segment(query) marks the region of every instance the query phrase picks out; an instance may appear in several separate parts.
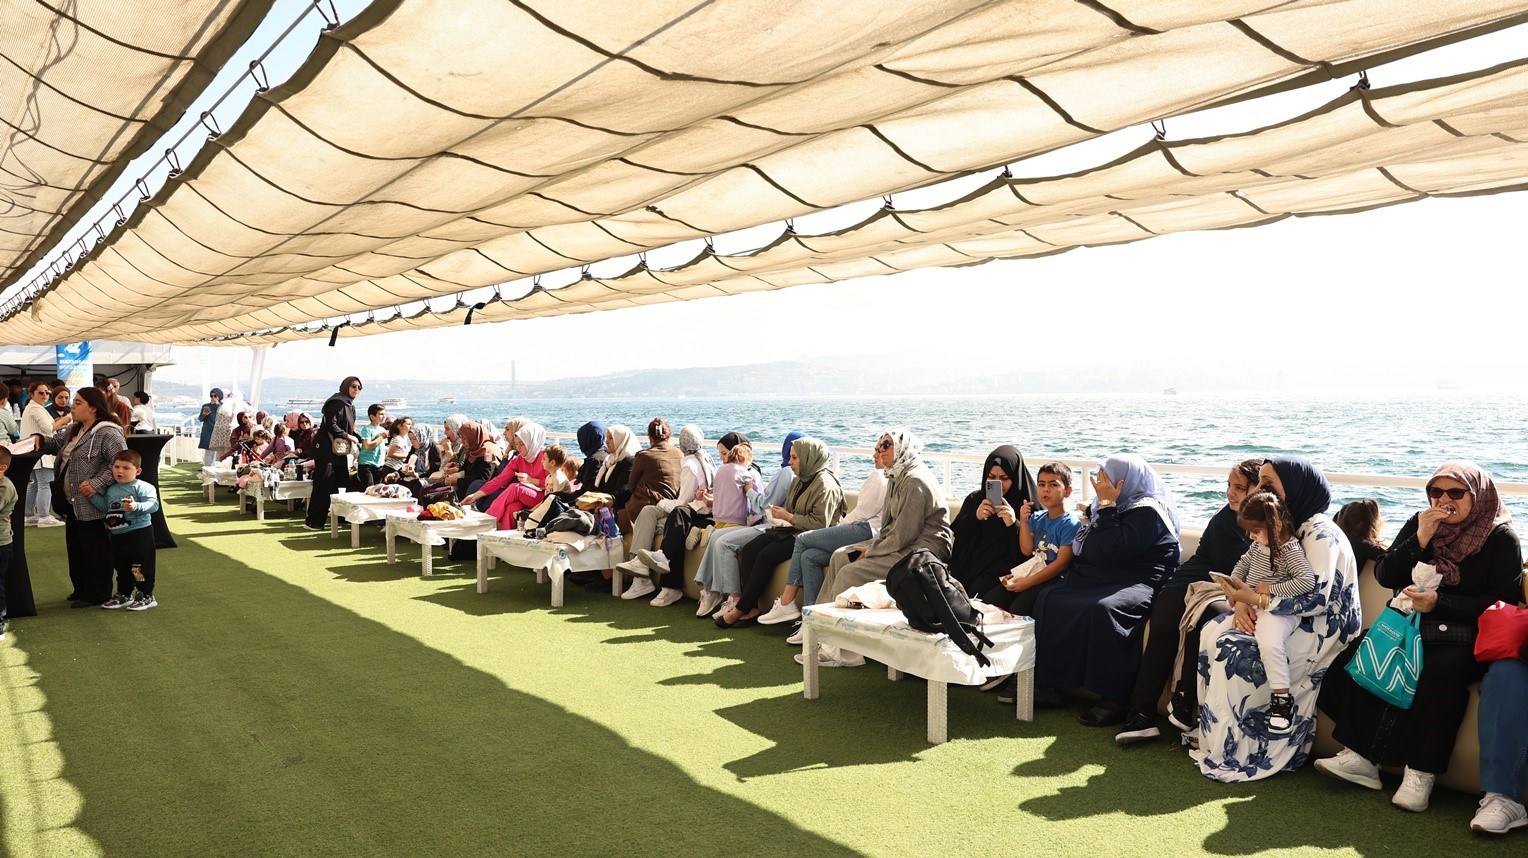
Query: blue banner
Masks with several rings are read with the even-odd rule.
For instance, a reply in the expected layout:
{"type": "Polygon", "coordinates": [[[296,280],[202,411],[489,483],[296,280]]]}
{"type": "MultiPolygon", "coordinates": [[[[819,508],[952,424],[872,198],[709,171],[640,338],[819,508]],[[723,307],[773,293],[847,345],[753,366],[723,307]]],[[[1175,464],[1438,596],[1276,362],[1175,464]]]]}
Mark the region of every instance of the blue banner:
{"type": "Polygon", "coordinates": [[[56,345],[56,356],[57,374],[72,391],[93,384],[93,366],[89,341],[56,345]]]}

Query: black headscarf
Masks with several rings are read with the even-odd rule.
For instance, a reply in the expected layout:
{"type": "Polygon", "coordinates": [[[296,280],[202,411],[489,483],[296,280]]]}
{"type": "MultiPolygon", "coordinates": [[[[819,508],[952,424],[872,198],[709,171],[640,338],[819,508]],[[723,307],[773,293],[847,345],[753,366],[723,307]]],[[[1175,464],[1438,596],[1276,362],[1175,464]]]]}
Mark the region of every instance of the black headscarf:
{"type": "Polygon", "coordinates": [[[981,472],[982,486],[967,496],[952,526],[954,542],[950,565],[952,575],[960,581],[970,595],[977,596],[996,586],[998,580],[1023,559],[1018,540],[1018,521],[1012,526],[1005,525],[999,516],[994,515],[983,521],[977,518],[977,510],[985,498],[985,482],[993,467],[997,466],[1010,478],[1011,484],[1004,497],[1017,515],[1023,503],[1037,499],[1036,486],[1019,450],[1009,444],[994,449],[986,459],[981,472]]]}
{"type": "Polygon", "coordinates": [[[349,389],[352,384],[360,384],[360,378],[350,375],[341,382],[339,391],[328,398],[323,407],[320,431],[329,441],[336,438],[355,436],[355,414],[354,399],[349,389]]]}
{"type": "Polygon", "coordinates": [[[1331,489],[1322,472],[1310,461],[1301,457],[1286,456],[1271,458],[1265,461],[1272,465],[1284,489],[1283,499],[1290,512],[1296,528],[1315,515],[1325,513],[1331,502],[1331,489]]]}

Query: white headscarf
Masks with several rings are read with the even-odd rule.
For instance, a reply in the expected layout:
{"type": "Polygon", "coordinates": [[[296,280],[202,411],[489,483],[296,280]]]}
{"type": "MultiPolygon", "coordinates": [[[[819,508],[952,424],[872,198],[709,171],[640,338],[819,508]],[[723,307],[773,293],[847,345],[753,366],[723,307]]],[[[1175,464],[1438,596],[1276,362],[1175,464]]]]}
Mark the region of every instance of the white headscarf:
{"type": "Polygon", "coordinates": [[[885,434],[891,438],[893,447],[893,462],[884,470],[888,481],[893,481],[906,475],[922,464],[921,458],[922,442],[918,437],[905,428],[898,427],[890,430],[885,434]]]}
{"type": "Polygon", "coordinates": [[[527,461],[533,462],[539,459],[545,443],[546,431],[540,424],[532,421],[526,421],[515,433],[516,437],[525,445],[527,461]]]}
{"type": "Polygon", "coordinates": [[[603,485],[621,461],[631,459],[640,449],[638,441],[629,427],[619,424],[606,427],[607,450],[613,446],[617,450],[605,459],[595,477],[595,484],[603,485]]]}
{"type": "Polygon", "coordinates": [[[693,457],[698,461],[704,480],[705,487],[709,487],[712,483],[715,471],[715,467],[704,444],[703,432],[696,424],[688,424],[682,428],[679,435],[678,446],[686,457],[693,457]]]}

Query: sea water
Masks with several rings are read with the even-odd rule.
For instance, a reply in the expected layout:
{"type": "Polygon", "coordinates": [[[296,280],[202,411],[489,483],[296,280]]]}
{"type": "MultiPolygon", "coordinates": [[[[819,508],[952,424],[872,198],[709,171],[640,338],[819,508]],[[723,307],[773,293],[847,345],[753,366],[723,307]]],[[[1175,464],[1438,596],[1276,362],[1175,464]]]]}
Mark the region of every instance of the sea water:
{"type": "MultiPolygon", "coordinates": [[[[570,432],[589,419],[630,426],[640,440],[653,416],[668,418],[676,433],[684,423],[696,423],[711,440],[736,429],[749,435],[766,474],[779,465],[779,444],[788,431],[799,430],[832,446],[869,448],[888,427],[902,426],[921,436],[928,451],[984,455],[1000,443],[1018,447],[1031,470],[1051,458],[1100,460],[1116,452],[1137,453],[1151,462],[1227,466],[1246,458],[1291,454],[1308,457],[1326,471],[1426,478],[1445,460],[1472,459],[1499,481],[1528,482],[1528,398],[1439,391],[1435,394],[1316,394],[1048,395],[786,398],[691,398],[459,400],[454,404],[416,404],[394,411],[434,425],[454,411],[501,425],[508,416],[525,416],[556,432],[570,432]]],[[[1185,525],[1202,524],[1224,504],[1224,477],[1167,476],[1185,525]]],[[[1421,489],[1334,485],[1334,506],[1366,496],[1380,500],[1390,534],[1427,502],[1421,489]]],[[[980,487],[979,465],[955,465],[950,491],[961,496],[980,487]]],[[[870,469],[869,459],[846,459],[840,469],[845,488],[856,489],[870,469]]],[[[1528,495],[1504,496],[1520,527],[1528,527],[1528,495]]]]}

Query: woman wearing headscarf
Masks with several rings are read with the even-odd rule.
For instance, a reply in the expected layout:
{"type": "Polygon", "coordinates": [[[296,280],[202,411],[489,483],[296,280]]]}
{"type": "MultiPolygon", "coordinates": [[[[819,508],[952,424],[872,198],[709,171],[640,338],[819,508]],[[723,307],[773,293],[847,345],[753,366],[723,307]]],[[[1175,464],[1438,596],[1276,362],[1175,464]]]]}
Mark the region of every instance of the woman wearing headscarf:
{"type": "Polygon", "coordinates": [[[592,491],[608,494],[613,498],[612,510],[621,510],[630,499],[630,479],[634,459],[640,448],[637,440],[629,428],[620,424],[607,426],[605,446],[607,455],[587,488],[592,491]]]}
{"type": "MultiPolygon", "coordinates": [[[[844,498],[841,484],[831,468],[831,455],[826,445],[817,439],[805,437],[795,441],[789,456],[789,466],[795,474],[785,505],[770,508],[771,517],[781,523],[762,532],[742,547],[739,553],[739,566],[744,580],[737,605],[716,619],[718,627],[729,628],[744,624],[753,625],[760,614],[759,602],[772,580],[776,566],[791,559],[797,534],[834,525],[843,516],[844,498]]],[[[796,587],[788,586],[790,601],[794,601],[796,587]]]]}
{"type": "Polygon", "coordinates": [[[240,455],[249,453],[249,443],[252,439],[255,427],[251,419],[252,415],[249,410],[241,410],[235,414],[234,426],[230,429],[229,442],[229,451],[235,460],[234,464],[239,464],[240,455]]]}
{"type": "MultiPolygon", "coordinates": [[[[681,431],[680,446],[685,455],[683,465],[687,471],[699,470],[693,498],[685,502],[686,485],[685,476],[681,475],[681,491],[663,525],[660,550],[636,549],[636,563],[642,565],[657,577],[658,593],[649,603],[656,607],[666,607],[679,601],[683,595],[683,576],[688,550],[700,547],[707,527],[713,523],[713,492],[718,476],[737,469],[715,466],[702,448],[693,454],[687,451],[687,433],[694,428],[694,438],[701,438],[699,428],[692,425],[681,431]]],[[[718,458],[725,467],[730,465],[733,450],[742,445],[751,446],[746,436],[736,432],[729,432],[716,443],[718,458]]],[[[622,566],[636,574],[645,574],[630,566],[622,566]]],[[[663,506],[671,502],[661,501],[658,506],[663,506]]]]}
{"type": "Polygon", "coordinates": [[[1426,485],[1427,507],[1409,519],[1375,569],[1379,584],[1403,592],[1412,609],[1422,613],[1422,668],[1410,710],[1391,706],[1356,684],[1343,668],[1356,652],[1357,642],[1340,657],[1320,688],[1319,707],[1335,722],[1333,737],[1345,747],[1336,757],[1316,761],[1316,768],[1328,775],[1379,790],[1378,766],[1404,767],[1403,781],[1391,801],[1403,809],[1419,812],[1427,808],[1436,775],[1446,772],[1469,700],[1469,687],[1484,676],[1487,666],[1475,660],[1473,649],[1480,615],[1498,600],[1512,605],[1521,599],[1522,552],[1507,511],[1490,476],[1472,462],[1452,461],[1438,468],[1426,485]],[[1421,563],[1434,568],[1442,580],[1435,586],[1422,575],[1413,576],[1421,563]]]}
{"type": "Polygon", "coordinates": [[[579,427],[576,434],[577,443],[584,459],[578,470],[578,493],[588,491],[593,484],[600,468],[608,454],[605,449],[606,437],[606,430],[602,421],[592,420],[579,427]]]}
{"type": "Polygon", "coordinates": [[[1271,596],[1268,611],[1302,618],[1299,629],[1287,639],[1286,649],[1290,665],[1290,694],[1296,703],[1293,730],[1277,736],[1268,733],[1265,715],[1271,693],[1253,632],[1257,611],[1238,601],[1233,612],[1211,621],[1200,634],[1198,664],[1200,706],[1194,722],[1198,730],[1188,735],[1199,745],[1192,753],[1206,777],[1223,782],[1245,782],[1302,766],[1315,737],[1317,689],[1335,659],[1361,630],[1361,613],[1357,581],[1358,567],[1346,536],[1325,513],[1331,502],[1330,488],[1318,467],[1300,457],[1278,457],[1265,462],[1259,472],[1259,489],[1271,491],[1284,501],[1296,525],[1296,536],[1315,575],[1316,588],[1305,596],[1271,596]]]}
{"type": "Polygon", "coordinates": [[[1129,703],[1126,722],[1115,738],[1119,744],[1126,745],[1160,736],[1156,715],[1158,702],[1177,664],[1181,663],[1170,705],[1171,719],[1178,728],[1189,731],[1197,723],[1198,693],[1195,665],[1200,631],[1205,623],[1231,608],[1223,599],[1213,601],[1189,632],[1179,629],[1188,608],[1188,586],[1197,582],[1210,583],[1212,572],[1229,573],[1251,545],[1250,538],[1238,523],[1238,511],[1244,498],[1257,487],[1262,458],[1244,460],[1227,473],[1226,504],[1211,518],[1201,534],[1194,554],[1174,571],[1153,600],[1146,643],[1129,703]]]}
{"type": "Polygon", "coordinates": [[[469,421],[460,425],[456,432],[460,449],[461,464],[459,469],[449,476],[457,476],[455,483],[459,497],[464,497],[498,473],[505,457],[504,451],[492,440],[492,433],[479,423],[469,421]]]}
{"type": "Polygon", "coordinates": [[[68,502],[65,512],[65,538],[69,572],[73,592],[69,597],[73,608],[105,604],[112,595],[113,577],[113,557],[104,511],[95,507],[90,499],[97,493],[103,493],[115,482],[111,467],[116,455],[126,448],[125,436],[115,417],[115,410],[100,389],[84,386],[76,395],[72,408],[72,422],[48,437],[37,435],[32,437],[40,453],[56,456],[56,477],[68,502]]]}
{"type": "Polygon", "coordinates": [[[738,554],[743,546],[766,527],[758,523],[767,508],[784,504],[794,480],[794,472],[789,466],[790,451],[797,440],[805,436],[802,432],[793,430],[787,434],[782,445],[782,464],[762,492],[748,491],[749,527],[718,528],[707,543],[695,579],[703,594],[696,617],[715,616],[735,606],[741,591],[741,571],[738,565],[738,554]]]}
{"type": "Polygon", "coordinates": [[[360,439],[356,436],[354,399],[364,388],[358,377],[350,376],[341,381],[339,390],[324,402],[320,424],[317,428],[312,449],[314,464],[312,493],[303,527],[311,531],[323,530],[326,525],[331,503],[331,495],[336,491],[349,489],[352,485],[347,453],[334,451],[336,443],[347,443],[352,450],[359,450],[360,439]]]}
{"type": "Polygon", "coordinates": [[[966,497],[951,527],[954,542],[949,566],[951,575],[962,584],[969,596],[979,596],[999,586],[998,581],[1025,557],[1020,548],[1017,514],[1025,502],[1036,502],[1037,494],[1034,478],[1026,467],[1021,452],[1013,446],[1003,445],[991,451],[982,468],[983,480],[998,481],[1002,487],[1003,505],[995,509],[987,499],[984,484],[966,497]]]}
{"type": "MultiPolygon", "coordinates": [[[[715,471],[715,465],[704,447],[703,433],[698,425],[690,424],[681,429],[678,439],[678,448],[681,455],[678,492],[673,498],[662,498],[640,510],[633,521],[631,543],[634,553],[648,548],[650,554],[660,526],[680,509],[691,509],[689,505],[695,501],[699,492],[709,490],[715,471]]],[[[630,600],[653,594],[659,589],[648,577],[655,571],[661,574],[662,570],[652,570],[637,556],[621,565],[622,569],[637,577],[632,586],[621,596],[630,600]]],[[[662,607],[672,604],[682,596],[682,589],[666,588],[673,592],[660,594],[652,600],[655,606],[662,607]]],[[[681,527],[687,535],[691,519],[685,517],[676,526],[681,527]]]]}
{"type": "Polygon", "coordinates": [[[1124,703],[1131,689],[1140,659],[1141,637],[1156,589],[1179,564],[1179,523],[1170,491],[1151,467],[1140,456],[1114,455],[1100,464],[1093,482],[1095,493],[1087,519],[1073,544],[1074,555],[1065,577],[1042,592],[1035,605],[1035,621],[1037,702],[1059,705],[1061,688],[1084,687],[1102,699],[1080,717],[1082,725],[1103,726],[1124,721],[1124,703]]]}
{"type": "MultiPolygon", "coordinates": [[[[679,489],[682,454],[671,442],[672,432],[670,424],[662,418],[653,418],[647,426],[648,449],[634,453],[630,474],[627,502],[618,508],[617,522],[623,533],[631,534],[635,520],[642,510],[662,500],[676,498],[679,489]]],[[[645,543],[638,547],[652,548],[652,535],[650,529],[645,543]]]]}
{"type": "MultiPolygon", "coordinates": [[[[937,479],[921,458],[922,441],[906,429],[896,428],[882,436],[875,448],[878,453],[890,453],[891,461],[885,469],[888,485],[881,516],[881,529],[872,543],[852,561],[848,548],[834,553],[817,599],[817,603],[830,604],[842,593],[850,588],[886,578],[892,567],[919,548],[928,549],[936,558],[947,562],[952,550],[952,537],[947,506],[937,479]]],[[[831,667],[863,665],[863,656],[831,647],[819,647],[819,665],[831,667]]],[[[798,664],[804,660],[803,654],[797,654],[798,664]]]]}
{"type": "Polygon", "coordinates": [[[499,529],[513,529],[518,526],[517,513],[533,508],[545,497],[545,488],[548,472],[542,457],[546,434],[544,428],[538,422],[520,421],[520,425],[511,439],[516,454],[498,474],[462,499],[462,505],[474,503],[485,497],[497,495],[486,511],[497,520],[499,529]]]}
{"type": "Polygon", "coordinates": [[[313,448],[316,438],[316,431],[312,423],[311,417],[305,412],[297,411],[292,421],[294,426],[290,434],[293,449],[300,459],[309,460],[313,459],[313,448]]]}

